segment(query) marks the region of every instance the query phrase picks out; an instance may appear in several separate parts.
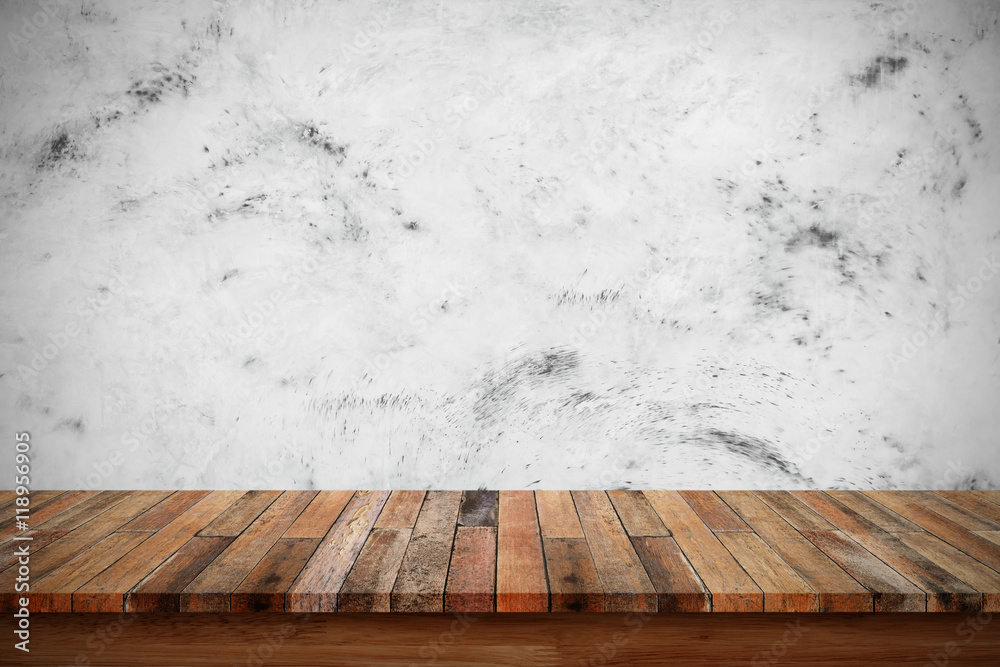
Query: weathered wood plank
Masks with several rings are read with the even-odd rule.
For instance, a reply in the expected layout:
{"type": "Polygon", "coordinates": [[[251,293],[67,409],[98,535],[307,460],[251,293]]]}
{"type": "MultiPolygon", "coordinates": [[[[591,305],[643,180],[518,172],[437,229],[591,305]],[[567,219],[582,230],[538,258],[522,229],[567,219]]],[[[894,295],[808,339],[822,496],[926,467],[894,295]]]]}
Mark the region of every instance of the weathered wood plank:
{"type": "Polygon", "coordinates": [[[701,519],[706,526],[713,532],[744,531],[750,532],[751,528],[724,502],[718,497],[714,491],[700,490],[686,490],[678,492],[680,495],[701,519]]]}
{"type": "Polygon", "coordinates": [[[462,493],[458,491],[428,491],[414,528],[391,593],[391,608],[393,612],[442,612],[450,558],[453,545],[455,529],[462,493]]]}
{"type": "Polygon", "coordinates": [[[919,527],[883,506],[862,493],[855,491],[840,491],[833,490],[825,492],[843,506],[856,513],[883,530],[889,532],[905,532],[920,531],[919,527]]]}
{"type": "Polygon", "coordinates": [[[227,612],[231,610],[231,593],[253,569],[318,493],[314,491],[286,491],[276,500],[234,540],[232,544],[200,573],[180,594],[181,612],[227,612]]]}
{"type": "Polygon", "coordinates": [[[919,533],[899,533],[899,539],[917,551],[935,562],[983,594],[983,611],[991,613],[1000,611],[1000,573],[988,567],[972,557],[931,534],[921,532],[919,533]]]}
{"type": "Polygon", "coordinates": [[[13,540],[0,550],[0,571],[4,571],[16,562],[19,557],[18,549],[27,543],[30,555],[36,552],[67,534],[68,531],[31,530],[22,534],[33,539],[29,540],[13,540]]]}
{"type": "MultiPolygon", "coordinates": [[[[932,511],[955,524],[968,530],[1000,530],[1000,525],[932,491],[891,491],[891,495],[896,503],[911,503],[932,511]]],[[[881,497],[886,497],[884,492],[879,492],[878,495],[866,494],[877,500],[881,497]]]]}
{"type": "Polygon", "coordinates": [[[802,531],[803,535],[819,548],[829,557],[872,593],[875,612],[926,612],[927,597],[925,592],[872,554],[839,530],[829,531],[802,531]]]}
{"type": "Polygon", "coordinates": [[[354,490],[332,490],[330,491],[320,491],[310,504],[300,515],[282,537],[293,539],[311,539],[324,537],[354,495],[354,490]]]}
{"type": "Polygon", "coordinates": [[[670,537],[633,537],[631,541],[658,595],[658,612],[710,612],[712,608],[711,594],[686,558],[674,539],[670,537]]]}
{"type": "Polygon", "coordinates": [[[808,530],[814,531],[823,530],[835,530],[834,526],[793,497],[788,491],[756,491],[756,495],[794,528],[799,531],[808,530]]]}
{"type": "Polygon", "coordinates": [[[544,553],[551,593],[551,612],[605,612],[605,598],[602,585],[591,555],[590,549],[585,538],[543,538],[544,553]]]}
{"type": "Polygon", "coordinates": [[[144,531],[155,532],[167,524],[209,494],[209,490],[199,490],[197,491],[177,491],[124,526],[118,531],[144,531]]]}
{"type": "Polygon", "coordinates": [[[717,534],[719,539],[747,572],[764,593],[764,612],[819,612],[819,596],[777,553],[755,533],[742,531],[728,531],[717,534]]]}
{"type": "Polygon", "coordinates": [[[1000,544],[1000,531],[978,531],[976,534],[996,544],[1000,544]]]}
{"type": "Polygon", "coordinates": [[[281,495],[281,491],[271,490],[252,490],[246,492],[224,512],[199,532],[198,536],[217,536],[236,537],[248,526],[254,521],[281,495]]]}
{"type": "MultiPolygon", "coordinates": [[[[43,502],[36,503],[33,495],[27,522],[31,530],[41,526],[47,521],[53,518],[84,501],[97,495],[97,491],[68,491],[63,493],[49,492],[53,495],[43,502]]],[[[11,516],[0,522],[0,548],[17,534],[26,534],[16,528],[16,522],[19,517],[11,516]]],[[[13,507],[9,512],[14,515],[13,507]]]]}
{"type": "Polygon", "coordinates": [[[352,499],[333,525],[286,594],[286,610],[294,612],[337,612],[337,596],[355,560],[372,529],[374,523],[390,495],[389,491],[357,491],[352,499]]]}
{"type": "Polygon", "coordinates": [[[582,540],[585,536],[570,491],[554,490],[534,491],[537,508],[537,513],[542,535],[547,538],[578,538],[582,540]]]}
{"type": "Polygon", "coordinates": [[[385,528],[412,529],[425,499],[426,491],[404,490],[396,490],[391,493],[375,524],[374,528],[385,528]]]}
{"type": "Polygon", "coordinates": [[[127,594],[125,601],[125,610],[131,612],[180,612],[180,592],[192,581],[220,554],[231,544],[234,538],[228,537],[192,537],[141,581],[127,594]]]}
{"type": "Polygon", "coordinates": [[[132,492],[128,491],[102,491],[65,510],[57,515],[41,523],[36,523],[35,528],[49,530],[61,530],[72,531],[87,522],[91,521],[105,511],[129,497],[132,492]]]}
{"type": "MultiPolygon", "coordinates": [[[[68,492],[56,490],[30,490],[27,494],[29,504],[28,508],[32,510],[32,513],[53,499],[68,492]]],[[[25,496],[18,496],[16,492],[12,490],[3,491],[7,500],[0,501],[0,513],[5,516],[15,514],[15,507],[24,507],[24,505],[18,505],[17,499],[25,496]]],[[[95,494],[98,492],[91,492],[95,494]]]]}
{"type": "Polygon", "coordinates": [[[285,594],[319,544],[320,538],[282,538],[278,539],[270,549],[232,593],[230,606],[232,612],[285,612],[285,594]]]}
{"type": "Polygon", "coordinates": [[[927,611],[978,611],[982,601],[981,594],[899,540],[894,534],[882,529],[860,514],[842,505],[830,495],[819,491],[793,491],[792,494],[836,526],[845,534],[927,593],[927,611]]]}
{"type": "Polygon", "coordinates": [[[486,490],[468,490],[463,492],[461,504],[459,509],[458,526],[475,526],[488,527],[497,525],[498,509],[498,492],[486,490]]]}
{"type": "Polygon", "coordinates": [[[457,528],[444,599],[444,611],[456,613],[491,612],[495,611],[495,595],[497,528],[489,526],[461,526],[457,528]]]}
{"type": "Polygon", "coordinates": [[[549,591],[546,576],[538,518],[533,492],[529,491],[500,491],[498,525],[496,607],[498,612],[540,612],[549,610],[549,591]]]}
{"type": "Polygon", "coordinates": [[[672,534],[674,539],[712,595],[712,612],[763,612],[763,594],[761,590],[681,495],[675,491],[644,491],[648,501],[672,534]]]}
{"type": "Polygon", "coordinates": [[[603,491],[574,491],[572,494],[604,592],[605,612],[627,612],[631,611],[652,612],[657,611],[657,595],[607,494],[603,491]]]}
{"type": "MultiPolygon", "coordinates": [[[[964,491],[952,491],[943,490],[935,492],[952,502],[972,511],[978,515],[995,523],[1000,524],[1000,510],[1000,506],[989,501],[974,492],[964,491]]],[[[996,531],[1000,530],[1000,525],[995,528],[985,529],[977,529],[980,530],[991,530],[996,531]]]]}
{"type": "Polygon", "coordinates": [[[635,537],[642,536],[670,536],[670,532],[663,524],[651,507],[641,491],[627,490],[611,490],[606,493],[614,506],[620,520],[628,535],[635,537]]]}
{"type": "Polygon", "coordinates": [[[391,612],[391,594],[412,532],[411,528],[381,528],[375,527],[366,541],[338,595],[338,612],[391,612]]]}

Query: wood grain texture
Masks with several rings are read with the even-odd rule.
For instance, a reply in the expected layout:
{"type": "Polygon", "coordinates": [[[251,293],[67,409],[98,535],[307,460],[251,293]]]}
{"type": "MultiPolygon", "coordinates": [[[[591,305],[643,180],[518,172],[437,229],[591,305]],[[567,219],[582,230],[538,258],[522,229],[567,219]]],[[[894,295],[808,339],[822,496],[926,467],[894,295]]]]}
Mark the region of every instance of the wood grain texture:
{"type": "Polygon", "coordinates": [[[498,492],[485,490],[468,490],[463,492],[458,519],[458,526],[475,526],[488,527],[497,525],[498,509],[498,492]]]}
{"type": "MultiPolygon", "coordinates": [[[[32,497],[32,503],[29,507],[30,511],[27,521],[30,529],[43,526],[45,522],[59,515],[84,501],[96,496],[98,492],[94,491],[68,491],[63,493],[51,492],[51,496],[46,500],[38,502],[36,497],[32,497]]],[[[0,522],[0,546],[12,539],[14,535],[24,533],[16,528],[16,516],[11,516],[0,522]]],[[[9,512],[14,515],[13,507],[9,512]]]]}
{"type": "Polygon", "coordinates": [[[389,612],[391,608],[391,594],[412,532],[410,528],[376,528],[372,530],[339,593],[338,598],[338,612],[389,612]]]}
{"type": "Polygon", "coordinates": [[[612,490],[607,493],[628,535],[635,537],[640,536],[670,536],[670,532],[663,524],[651,507],[641,491],[627,490],[612,490]]]}
{"type": "Polygon", "coordinates": [[[230,545],[234,538],[228,537],[192,537],[132,589],[125,597],[125,610],[131,612],[180,612],[180,592],[203,571],[206,566],[210,563],[230,545]]]}
{"type": "Polygon", "coordinates": [[[544,553],[551,595],[551,612],[603,612],[605,608],[605,599],[602,585],[591,555],[586,539],[576,538],[543,538],[544,553]]]}
{"type": "Polygon", "coordinates": [[[677,491],[644,491],[647,499],[671,533],[674,539],[711,593],[713,612],[763,612],[763,593],[683,497],[677,491]]]}
{"type": "Polygon", "coordinates": [[[127,491],[103,491],[85,499],[44,522],[38,523],[34,526],[39,529],[72,531],[83,524],[92,520],[108,509],[128,498],[131,492],[127,491]]]}
{"type": "Polygon", "coordinates": [[[444,595],[456,524],[462,493],[457,491],[428,491],[415,524],[391,594],[391,608],[393,612],[443,612],[444,595]]]}
{"type": "MultiPolygon", "coordinates": [[[[978,515],[995,523],[1000,524],[1000,505],[995,504],[976,494],[976,492],[960,491],[951,491],[944,490],[935,492],[954,503],[974,512],[978,515]]],[[[998,531],[1000,527],[988,529],[989,530],[998,531]]]]}
{"type": "Polygon", "coordinates": [[[354,495],[354,490],[338,490],[336,491],[320,491],[310,504],[300,515],[286,532],[283,537],[299,539],[323,538],[338,518],[343,510],[354,495]]]}
{"type": "Polygon", "coordinates": [[[751,531],[750,527],[724,502],[718,497],[714,491],[700,490],[691,490],[689,491],[679,491],[680,496],[685,500],[711,531],[716,532],[739,531],[751,531]]]}
{"type": "MultiPolygon", "coordinates": [[[[955,503],[936,492],[928,491],[895,491],[890,494],[896,503],[914,504],[938,514],[955,524],[968,530],[1000,530],[1000,525],[974,511],[955,503]]],[[[866,494],[877,501],[881,497],[887,497],[883,491],[876,494],[866,494]]]]}
{"type": "Polygon", "coordinates": [[[319,544],[320,538],[279,538],[269,550],[232,593],[230,605],[232,612],[257,612],[262,611],[285,612],[285,594],[319,544]]]}
{"type": "Polygon", "coordinates": [[[318,611],[327,612],[337,611],[337,595],[373,527],[375,521],[389,497],[389,491],[357,491],[347,506],[330,529],[286,594],[286,610],[296,612],[318,611]]]}
{"type": "Polygon", "coordinates": [[[743,531],[730,531],[717,534],[720,540],[764,593],[764,612],[819,612],[819,596],[774,550],[756,534],[743,531]]]}
{"type": "Polygon", "coordinates": [[[657,593],[659,612],[710,612],[712,608],[711,594],[672,537],[633,537],[631,541],[657,593]]]}
{"type": "Polygon", "coordinates": [[[1000,544],[1000,531],[980,531],[975,534],[996,544],[1000,544]]]}
{"type": "MultiPolygon", "coordinates": [[[[67,534],[68,531],[60,530],[32,530],[26,532],[22,536],[27,537],[31,537],[29,548],[31,553],[39,551],[48,545],[67,534]]],[[[16,540],[4,545],[0,553],[0,572],[5,570],[15,563],[18,559],[17,549],[25,542],[30,542],[27,540],[16,540]]],[[[1,585],[0,583],[0,590],[4,590],[1,585]]]]}
{"type": "Polygon", "coordinates": [[[756,491],[756,495],[795,529],[800,531],[807,530],[815,531],[822,530],[835,530],[834,526],[793,497],[788,491],[756,491]]]}
{"type": "Polygon", "coordinates": [[[496,608],[498,612],[540,612],[549,610],[549,594],[537,512],[533,493],[529,491],[500,491],[497,548],[496,608]]]}
{"type": "Polygon", "coordinates": [[[121,528],[120,531],[145,531],[154,532],[163,527],[203,498],[208,495],[209,490],[200,490],[198,491],[179,491],[175,492],[121,528]]]}
{"type": "Polygon", "coordinates": [[[585,538],[570,491],[554,490],[534,491],[537,508],[537,513],[542,535],[548,538],[577,538],[581,539],[585,538]]]}
{"type": "Polygon", "coordinates": [[[991,613],[1000,611],[1000,573],[988,567],[972,557],[931,534],[922,533],[899,533],[899,539],[929,559],[939,564],[945,569],[983,594],[983,611],[991,613]]]}
{"type": "Polygon", "coordinates": [[[425,499],[426,491],[402,490],[397,490],[392,492],[384,507],[379,515],[374,527],[382,528],[412,529],[425,499]]]}
{"type": "Polygon", "coordinates": [[[236,537],[265,511],[282,493],[274,490],[252,490],[246,492],[225,511],[199,532],[199,536],[221,536],[236,537]]]}
{"type": "Polygon", "coordinates": [[[574,491],[572,494],[604,592],[605,612],[655,612],[657,608],[657,595],[607,494],[603,491],[574,491]]]}
{"type": "Polygon", "coordinates": [[[455,541],[449,567],[444,599],[444,611],[457,613],[490,612],[495,611],[496,600],[495,595],[497,534],[496,527],[486,526],[461,526],[456,529],[455,541]]]}
{"type": "Polygon", "coordinates": [[[919,527],[883,506],[862,493],[854,491],[832,491],[825,492],[840,504],[863,517],[868,521],[887,532],[903,532],[920,531],[919,527]]]}

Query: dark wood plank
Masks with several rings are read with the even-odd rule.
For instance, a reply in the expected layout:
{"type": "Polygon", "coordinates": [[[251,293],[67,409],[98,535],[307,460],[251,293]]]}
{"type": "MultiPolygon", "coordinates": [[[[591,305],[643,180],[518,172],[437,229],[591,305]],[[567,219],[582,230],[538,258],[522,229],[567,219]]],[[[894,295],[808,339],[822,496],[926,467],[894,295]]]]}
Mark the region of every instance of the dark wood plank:
{"type": "Polygon", "coordinates": [[[31,555],[67,534],[69,531],[30,530],[21,535],[25,537],[31,537],[31,540],[11,540],[0,551],[0,571],[6,570],[18,560],[19,556],[18,551],[24,544],[28,544],[28,550],[31,555]]]}
{"type": "Polygon", "coordinates": [[[285,594],[319,544],[320,538],[282,538],[278,539],[260,561],[232,593],[230,606],[232,612],[285,612],[285,594]]]}
{"type": "Polygon", "coordinates": [[[125,600],[125,610],[131,612],[180,612],[180,592],[192,581],[220,554],[231,544],[234,538],[228,537],[192,537],[129,592],[125,600]]]}
{"type": "MultiPolygon", "coordinates": [[[[32,503],[29,507],[30,511],[27,521],[30,530],[41,526],[47,521],[80,503],[97,495],[98,491],[68,491],[63,493],[51,492],[51,496],[46,501],[35,503],[36,498],[32,498],[32,503]]],[[[16,528],[16,522],[20,515],[10,517],[0,521],[0,549],[17,534],[25,534],[16,528]]],[[[14,510],[10,509],[10,514],[14,515],[14,510]]]]}
{"type": "Polygon", "coordinates": [[[755,533],[742,531],[728,531],[717,534],[720,540],[751,577],[764,593],[764,612],[819,612],[819,596],[774,550],[755,533]]]}
{"type": "MultiPolygon", "coordinates": [[[[46,503],[67,492],[58,490],[29,490],[27,507],[33,512],[38,509],[46,503]]],[[[24,495],[18,496],[16,492],[12,490],[3,491],[7,500],[0,500],[0,515],[6,516],[15,514],[15,507],[26,507],[22,504],[18,504],[17,499],[25,497],[24,495]]]]}
{"type": "MultiPolygon", "coordinates": [[[[935,492],[952,502],[965,508],[986,519],[995,523],[1000,524],[1000,509],[1000,505],[995,504],[978,495],[973,492],[963,491],[949,491],[944,490],[935,492]]],[[[1000,530],[999,524],[996,528],[982,529],[972,529],[975,530],[990,530],[995,531],[1000,530]]]]}
{"type": "Polygon", "coordinates": [[[641,491],[627,490],[611,490],[606,493],[614,506],[620,520],[628,535],[635,537],[642,536],[670,536],[670,532],[663,524],[651,507],[641,491]]]}
{"type": "Polygon", "coordinates": [[[391,609],[395,612],[443,612],[444,595],[458,512],[463,493],[456,491],[428,491],[416,522],[391,594],[391,609]]]}
{"type": "Polygon", "coordinates": [[[199,532],[198,536],[221,536],[236,537],[256,519],[281,495],[281,491],[271,490],[252,490],[246,492],[224,512],[199,532]]]}
{"type": "Polygon", "coordinates": [[[604,592],[605,612],[655,612],[657,608],[657,595],[607,494],[603,491],[574,491],[572,494],[604,592]]]}
{"type": "Polygon", "coordinates": [[[354,496],[354,490],[332,490],[328,491],[320,491],[310,504],[296,520],[283,536],[292,539],[306,539],[323,538],[334,524],[346,506],[354,496]]]}
{"type": "Polygon", "coordinates": [[[585,536],[570,492],[561,490],[534,491],[537,508],[537,513],[542,535],[547,538],[576,538],[583,539],[585,536]]]}
{"type": "Polygon", "coordinates": [[[756,495],[795,529],[801,531],[835,530],[834,526],[793,497],[788,491],[756,491],[756,495]]]}
{"type": "Polygon", "coordinates": [[[196,491],[177,491],[121,528],[120,531],[143,531],[154,532],[163,527],[203,498],[208,495],[209,490],[200,490],[196,491]]]}
{"type": "Polygon", "coordinates": [[[1000,574],[982,563],[931,534],[921,532],[919,533],[899,533],[899,539],[929,559],[939,564],[945,569],[983,594],[983,611],[990,613],[1000,611],[1000,574]]]}
{"type": "Polygon", "coordinates": [[[883,506],[862,493],[855,491],[840,491],[833,490],[825,492],[840,504],[863,517],[886,532],[905,532],[920,531],[919,527],[883,506]]]}
{"type": "Polygon", "coordinates": [[[605,608],[605,600],[603,588],[586,539],[576,538],[543,538],[545,560],[551,592],[551,612],[603,612],[605,608]]]}
{"type": "Polygon", "coordinates": [[[389,491],[357,491],[352,499],[333,525],[286,594],[286,610],[296,612],[337,612],[337,596],[348,574],[372,529],[374,523],[390,495],[389,491]]]}
{"type": "Polygon", "coordinates": [[[924,591],[927,595],[927,612],[952,611],[979,611],[982,599],[981,594],[898,539],[894,534],[884,530],[858,513],[841,504],[830,495],[820,491],[792,491],[792,494],[836,526],[845,534],[924,591]]]}
{"type": "Polygon", "coordinates": [[[740,516],[784,561],[790,565],[819,596],[819,611],[854,612],[873,611],[873,601],[871,593],[784,520],[751,491],[721,491],[717,494],[737,512],[740,516]]]}
{"type": "Polygon", "coordinates": [[[62,530],[71,531],[94,518],[108,509],[128,498],[131,492],[127,491],[103,491],[89,497],[44,522],[36,524],[35,528],[47,530],[62,530]]]}
{"type": "Polygon", "coordinates": [[[227,612],[231,610],[231,593],[247,576],[318,493],[314,491],[286,491],[276,500],[234,540],[227,549],[214,560],[180,593],[181,612],[227,612]]]}
{"type": "Polygon", "coordinates": [[[454,547],[449,568],[444,600],[444,611],[454,613],[495,612],[495,596],[497,529],[489,526],[462,526],[457,528],[454,547]]]}
{"type": "Polygon", "coordinates": [[[658,595],[658,612],[708,612],[712,610],[711,594],[672,537],[633,537],[631,541],[658,595]]]}
{"type": "Polygon", "coordinates": [[[459,509],[458,526],[473,526],[488,527],[497,525],[498,509],[498,492],[486,490],[468,490],[463,492],[461,504],[459,509]]]}
{"type": "Polygon", "coordinates": [[[412,532],[411,528],[379,528],[375,527],[371,532],[338,595],[338,612],[391,612],[391,594],[412,532]]]}
{"type": "Polygon", "coordinates": [[[685,490],[678,492],[709,529],[714,532],[743,531],[751,532],[751,528],[724,502],[712,491],[685,490]]]}
{"type": "Polygon", "coordinates": [[[412,529],[414,525],[425,498],[427,491],[403,490],[392,491],[376,522],[374,528],[412,529]]]}
{"type": "Polygon", "coordinates": [[[549,593],[534,494],[530,491],[500,491],[497,548],[496,608],[498,612],[540,612],[549,610],[549,593]]]}
{"type": "Polygon", "coordinates": [[[761,590],[681,495],[675,491],[644,491],[647,499],[671,533],[674,539],[712,594],[712,612],[763,612],[763,594],[761,590]]]}
{"type": "Polygon", "coordinates": [[[957,525],[969,530],[1000,530],[1000,525],[980,515],[974,511],[955,503],[933,491],[894,491],[890,492],[879,492],[878,496],[867,494],[877,500],[881,497],[886,497],[884,493],[888,493],[899,502],[910,503],[932,511],[957,525]]]}
{"type": "Polygon", "coordinates": [[[803,535],[819,548],[829,557],[872,593],[875,612],[926,612],[926,593],[853,540],[839,530],[824,531],[802,531],[803,535]]]}

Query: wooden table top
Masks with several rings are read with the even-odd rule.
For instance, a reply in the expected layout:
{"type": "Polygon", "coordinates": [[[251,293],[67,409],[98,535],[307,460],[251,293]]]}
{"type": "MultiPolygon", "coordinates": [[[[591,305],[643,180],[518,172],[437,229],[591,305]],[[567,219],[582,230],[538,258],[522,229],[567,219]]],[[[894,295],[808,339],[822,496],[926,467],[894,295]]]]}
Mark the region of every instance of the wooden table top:
{"type": "Polygon", "coordinates": [[[24,593],[15,592],[19,551],[27,545],[31,612],[298,612],[548,612],[577,611],[642,612],[886,612],[1000,611],[1000,491],[211,491],[34,491],[24,529],[15,523],[15,494],[2,490],[0,498],[0,611],[11,612],[24,593]]]}

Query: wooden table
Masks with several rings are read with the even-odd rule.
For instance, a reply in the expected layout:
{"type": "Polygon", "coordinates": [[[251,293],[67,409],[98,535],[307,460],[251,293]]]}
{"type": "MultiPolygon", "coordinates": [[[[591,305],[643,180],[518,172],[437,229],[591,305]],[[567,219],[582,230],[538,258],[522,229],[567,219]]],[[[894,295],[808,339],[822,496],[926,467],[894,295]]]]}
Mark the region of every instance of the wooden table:
{"type": "Polygon", "coordinates": [[[14,525],[14,494],[0,491],[0,606],[7,619],[18,606],[16,549],[29,545],[32,654],[0,649],[5,664],[33,664],[28,658],[83,664],[180,664],[179,647],[192,659],[221,641],[220,664],[253,664],[253,646],[272,652],[267,664],[554,664],[666,664],[665,655],[683,655],[702,664],[758,663],[870,664],[876,654],[883,664],[932,664],[937,650],[950,664],[1000,664],[1000,625],[991,618],[1000,608],[1000,491],[500,491],[37,491],[32,494],[27,532],[14,525]],[[93,656],[94,629],[119,626],[115,640],[93,656]],[[376,633],[380,641],[345,642],[344,632],[376,633]],[[295,641],[264,641],[283,627],[295,641]]]}

